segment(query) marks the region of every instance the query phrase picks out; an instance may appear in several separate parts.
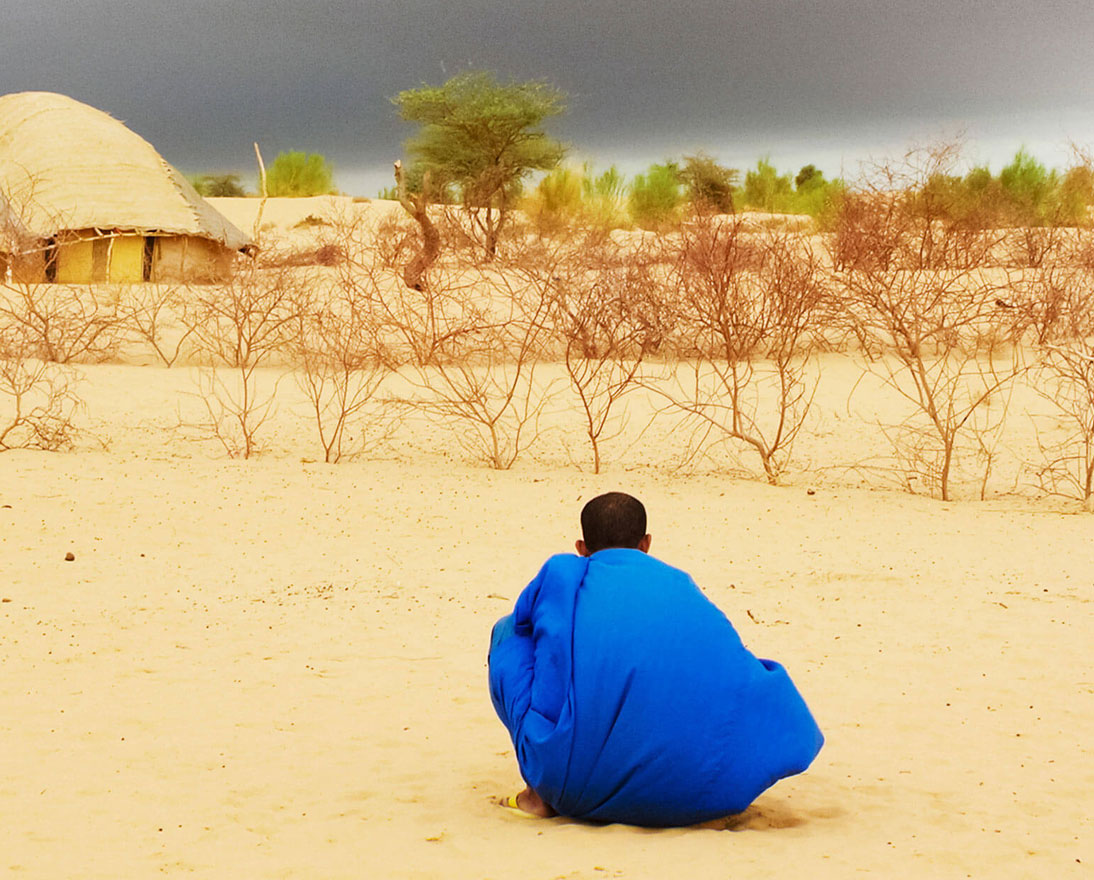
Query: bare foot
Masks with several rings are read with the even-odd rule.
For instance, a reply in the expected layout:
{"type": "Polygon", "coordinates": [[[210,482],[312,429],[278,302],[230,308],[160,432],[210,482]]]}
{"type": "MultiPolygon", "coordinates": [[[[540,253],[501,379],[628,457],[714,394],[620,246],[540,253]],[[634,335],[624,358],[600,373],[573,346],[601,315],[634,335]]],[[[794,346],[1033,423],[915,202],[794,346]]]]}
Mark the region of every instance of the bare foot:
{"type": "Polygon", "coordinates": [[[531,787],[527,787],[515,796],[503,802],[511,806],[514,801],[516,808],[528,814],[543,818],[548,818],[556,816],[557,812],[542,800],[531,787]]]}

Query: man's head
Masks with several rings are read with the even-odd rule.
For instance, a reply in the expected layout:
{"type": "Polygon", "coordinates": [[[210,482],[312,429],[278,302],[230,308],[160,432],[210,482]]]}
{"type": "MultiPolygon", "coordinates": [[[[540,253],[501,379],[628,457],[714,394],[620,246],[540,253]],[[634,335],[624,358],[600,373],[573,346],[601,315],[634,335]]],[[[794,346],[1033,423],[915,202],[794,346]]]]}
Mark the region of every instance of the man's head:
{"type": "Polygon", "coordinates": [[[579,555],[588,556],[603,549],[614,548],[637,549],[648,553],[651,541],[650,535],[646,533],[647,521],[645,507],[635,498],[622,492],[609,492],[591,499],[582,509],[580,517],[583,539],[577,541],[575,546],[579,555]]]}

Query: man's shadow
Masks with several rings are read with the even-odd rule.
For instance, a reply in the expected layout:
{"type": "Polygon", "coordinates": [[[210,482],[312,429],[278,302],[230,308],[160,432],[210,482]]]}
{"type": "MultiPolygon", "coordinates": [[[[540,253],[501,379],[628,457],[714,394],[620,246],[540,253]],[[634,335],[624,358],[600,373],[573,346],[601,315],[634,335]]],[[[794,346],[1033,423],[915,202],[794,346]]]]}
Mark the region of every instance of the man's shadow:
{"type": "MultiPolygon", "coordinates": [[[[634,830],[654,834],[691,829],[726,831],[767,831],[800,827],[816,821],[834,819],[844,814],[844,809],[837,807],[793,808],[783,799],[762,796],[743,812],[685,828],[642,828],[634,825],[634,830]]],[[[557,824],[572,824],[593,827],[621,827],[610,822],[606,825],[581,819],[559,816],[546,821],[557,824]]]]}
{"type": "Polygon", "coordinates": [[[843,810],[837,807],[826,807],[810,809],[795,809],[784,800],[773,797],[761,797],[741,813],[703,823],[695,827],[705,829],[731,831],[764,831],[799,827],[813,821],[836,818],[842,814],[843,810]]]}

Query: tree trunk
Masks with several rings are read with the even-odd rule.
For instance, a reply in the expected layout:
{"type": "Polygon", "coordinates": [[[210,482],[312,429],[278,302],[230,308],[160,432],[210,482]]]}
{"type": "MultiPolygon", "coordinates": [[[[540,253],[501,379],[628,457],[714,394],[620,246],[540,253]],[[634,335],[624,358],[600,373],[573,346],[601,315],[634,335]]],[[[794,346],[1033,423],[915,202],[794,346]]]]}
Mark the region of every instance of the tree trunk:
{"type": "Polygon", "coordinates": [[[429,173],[424,174],[421,194],[407,195],[401,162],[396,160],[394,170],[400,204],[419,225],[422,235],[422,248],[403,269],[403,282],[410,288],[421,291],[427,287],[426,273],[440,253],[440,237],[435,225],[428,215],[429,201],[428,197],[429,173]]]}

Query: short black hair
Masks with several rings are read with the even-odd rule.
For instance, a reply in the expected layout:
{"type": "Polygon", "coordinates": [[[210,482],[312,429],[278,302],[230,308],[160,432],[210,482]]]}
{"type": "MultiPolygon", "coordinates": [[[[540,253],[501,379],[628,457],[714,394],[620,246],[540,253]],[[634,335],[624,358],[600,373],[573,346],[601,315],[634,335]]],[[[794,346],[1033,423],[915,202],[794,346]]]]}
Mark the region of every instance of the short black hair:
{"type": "Polygon", "coordinates": [[[580,519],[585,545],[590,554],[606,548],[623,548],[636,549],[646,534],[647,522],[646,510],[639,500],[623,492],[609,492],[591,499],[582,509],[580,519]]]}

